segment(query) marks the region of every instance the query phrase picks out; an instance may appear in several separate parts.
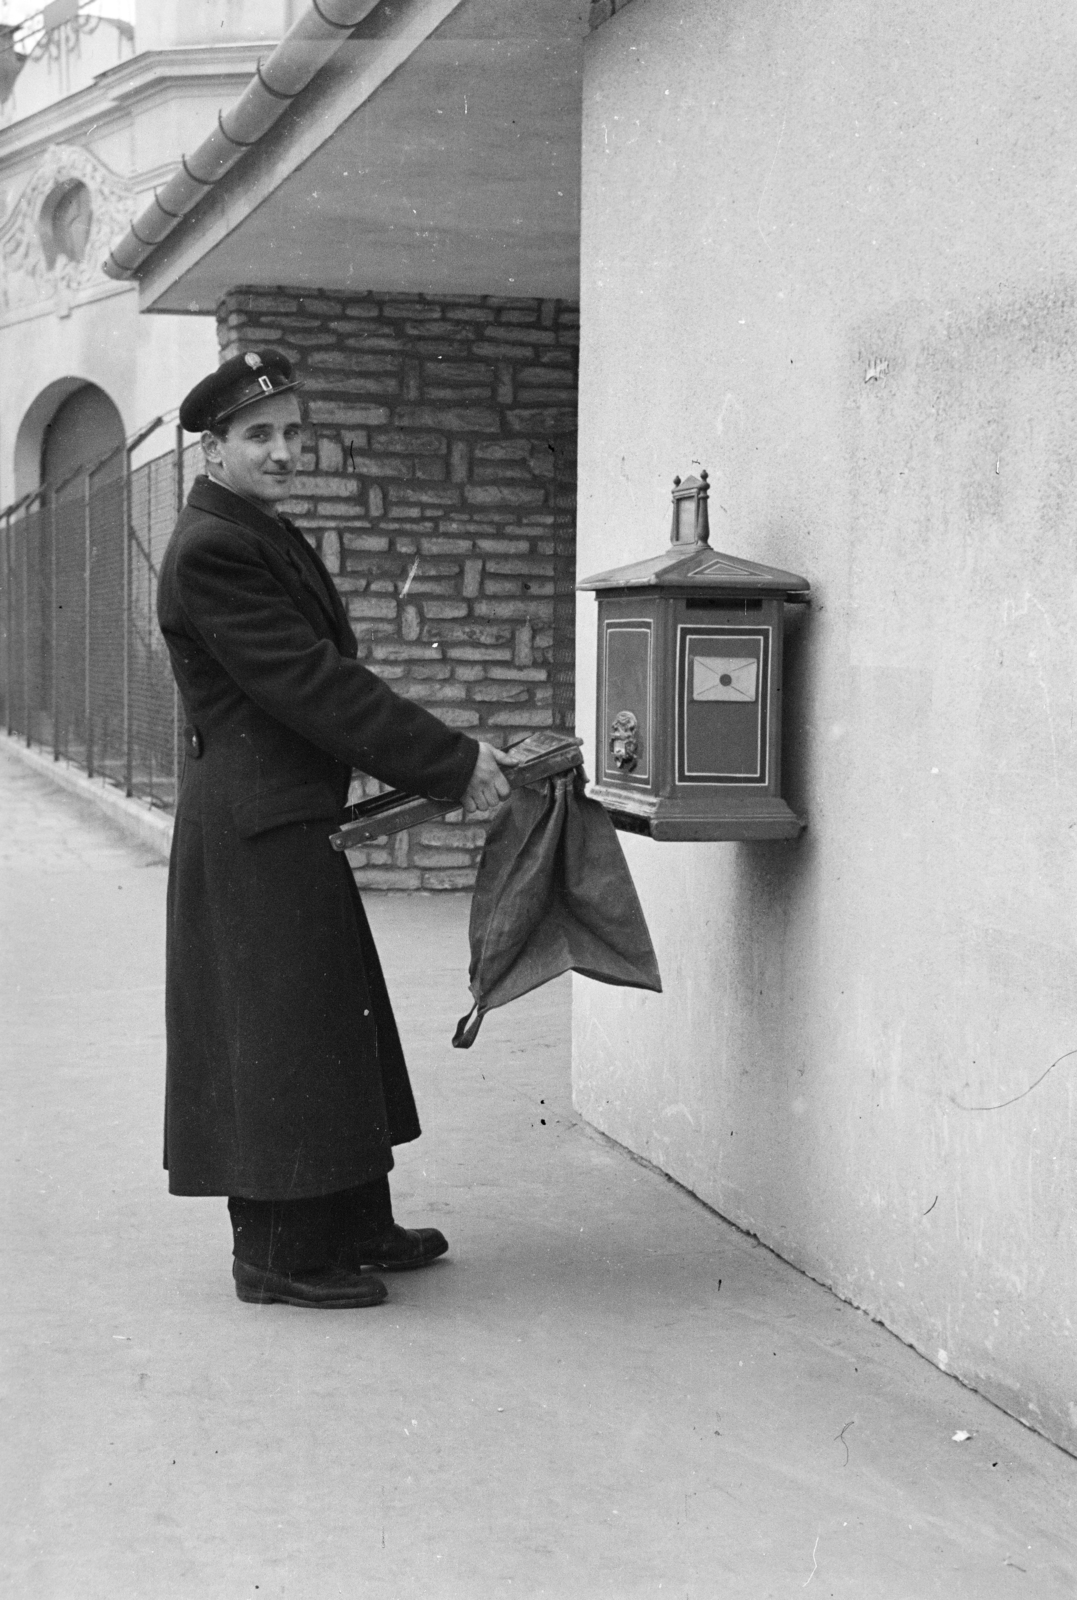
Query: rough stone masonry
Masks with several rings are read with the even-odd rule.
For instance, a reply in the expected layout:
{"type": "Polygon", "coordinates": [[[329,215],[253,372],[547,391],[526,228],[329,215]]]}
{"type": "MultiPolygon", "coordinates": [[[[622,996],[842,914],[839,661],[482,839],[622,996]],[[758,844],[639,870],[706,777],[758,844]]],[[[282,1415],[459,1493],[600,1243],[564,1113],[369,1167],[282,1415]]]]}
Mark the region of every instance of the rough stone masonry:
{"type": "MultiPolygon", "coordinates": [[[[573,718],[578,308],[567,303],[530,299],[364,294],[344,297],[288,288],[251,287],[232,290],[218,308],[218,332],[224,357],[267,344],[284,351],[297,366],[315,441],[302,463],[299,497],[286,508],[323,556],[347,604],[363,660],[400,693],[420,701],[441,718],[502,746],[540,726],[571,727],[573,718]]],[[[393,889],[459,889],[472,885],[486,830],[453,816],[349,854],[360,887],[393,889]]],[[[376,793],[380,785],[366,779],[353,792],[376,793]]]]}

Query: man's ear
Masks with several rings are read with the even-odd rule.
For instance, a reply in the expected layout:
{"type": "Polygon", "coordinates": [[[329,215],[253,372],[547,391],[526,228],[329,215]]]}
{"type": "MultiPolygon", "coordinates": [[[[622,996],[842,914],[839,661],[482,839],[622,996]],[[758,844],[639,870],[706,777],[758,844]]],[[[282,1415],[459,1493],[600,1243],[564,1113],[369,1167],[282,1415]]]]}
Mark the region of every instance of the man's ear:
{"type": "Polygon", "coordinates": [[[206,460],[215,464],[219,464],[221,460],[221,441],[211,432],[207,430],[201,434],[201,447],[206,460]]]}

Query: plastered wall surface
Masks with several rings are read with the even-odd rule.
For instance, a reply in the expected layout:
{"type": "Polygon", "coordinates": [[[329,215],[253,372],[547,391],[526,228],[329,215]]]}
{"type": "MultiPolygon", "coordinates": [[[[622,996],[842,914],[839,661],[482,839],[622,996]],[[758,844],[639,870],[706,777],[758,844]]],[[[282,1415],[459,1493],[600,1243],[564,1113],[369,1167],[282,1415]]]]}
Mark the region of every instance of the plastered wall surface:
{"type": "MultiPolygon", "coordinates": [[[[138,317],[136,291],[126,290],[75,307],[65,319],[46,314],[0,327],[0,370],[5,375],[0,388],[0,506],[38,486],[40,431],[62,399],[60,387],[67,380],[69,392],[80,383],[91,382],[103,389],[118,407],[129,435],[164,411],[175,408],[189,388],[219,362],[213,319],[188,317],[138,317]],[[40,396],[55,388],[56,404],[45,404],[42,417],[29,423],[34,439],[20,438],[20,428],[40,396]]],[[[158,431],[135,458],[136,464],[173,446],[174,430],[166,426],[158,431]]]]}
{"type": "MultiPolygon", "coordinates": [[[[139,6],[138,58],[123,63],[121,77],[94,75],[99,30],[62,39],[36,63],[52,84],[33,118],[11,104],[0,147],[0,506],[37,485],[40,431],[61,399],[82,381],[100,385],[118,407],[129,434],[177,404],[194,382],[218,362],[213,318],[186,316],[139,317],[136,287],[120,287],[106,278],[100,266],[110,242],[179,160],[206,137],[221,104],[227,105],[249,81],[257,52],[242,42],[284,26],[279,6],[237,4],[139,6]],[[49,250],[46,203],[50,185],[73,176],[90,186],[92,231],[77,263],[63,246],[49,250]],[[83,75],[77,80],[63,76],[64,50],[83,75]]],[[[135,464],[168,448],[172,440],[160,432],[135,457],[135,464]]]]}
{"type": "Polygon", "coordinates": [[[227,43],[251,39],[276,40],[290,27],[303,8],[303,0],[137,0],[135,25],[137,46],[140,51],[171,48],[177,45],[227,43]]]}
{"type": "MultiPolygon", "coordinates": [[[[664,972],[666,994],[654,997],[575,981],[574,1094],[583,1115],[924,1352],[1072,1451],[1077,1449],[1075,1086],[1077,1053],[1077,506],[1077,237],[1071,193],[1077,131],[1067,111],[1077,59],[1077,16],[1059,0],[1037,6],[897,3],[882,10],[850,0],[639,0],[592,34],[585,70],[579,561],[581,574],[658,553],[666,540],[671,475],[709,468],[713,545],[809,575],[815,603],[789,630],[786,665],[786,796],[811,822],[796,844],[625,845],[664,972]]],[[[578,607],[579,726],[594,751],[595,599],[578,607]]]]}

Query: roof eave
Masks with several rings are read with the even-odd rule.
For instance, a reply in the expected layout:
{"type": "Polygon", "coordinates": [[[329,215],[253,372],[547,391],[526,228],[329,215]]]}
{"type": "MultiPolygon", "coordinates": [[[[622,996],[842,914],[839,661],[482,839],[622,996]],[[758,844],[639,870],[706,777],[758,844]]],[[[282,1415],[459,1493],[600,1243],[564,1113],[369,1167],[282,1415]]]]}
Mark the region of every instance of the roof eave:
{"type": "Polygon", "coordinates": [[[209,311],[198,302],[176,303],[179,283],[245,218],[261,204],[385,82],[459,4],[461,0],[410,0],[391,17],[385,34],[367,42],[361,72],[333,73],[334,58],[351,32],[377,6],[375,0],[324,0],[308,8],[251,80],[237,102],[218,118],[218,127],[180,165],[110,253],[104,269],[111,278],[139,281],[141,311],[209,311]]]}

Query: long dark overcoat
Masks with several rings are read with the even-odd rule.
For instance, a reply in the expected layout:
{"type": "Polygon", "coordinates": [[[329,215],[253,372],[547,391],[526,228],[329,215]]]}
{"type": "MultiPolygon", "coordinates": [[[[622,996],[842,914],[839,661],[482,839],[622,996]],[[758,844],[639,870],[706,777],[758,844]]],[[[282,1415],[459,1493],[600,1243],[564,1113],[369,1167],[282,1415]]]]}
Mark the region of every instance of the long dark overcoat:
{"type": "Polygon", "coordinates": [[[392,1168],[391,1146],[418,1137],[419,1123],[386,987],[349,863],[327,841],[345,803],[353,766],[394,786],[446,800],[463,796],[477,757],[476,743],[400,696],[356,660],[357,644],[328,571],[296,530],[206,478],[198,478],[178,522],[159,572],[158,611],[188,722],[169,876],[166,987],[167,1063],[165,1159],[172,1193],[281,1199],[318,1195],[367,1181],[392,1168]]]}

